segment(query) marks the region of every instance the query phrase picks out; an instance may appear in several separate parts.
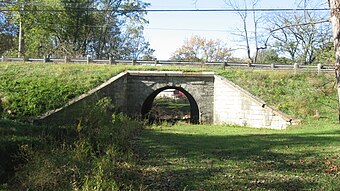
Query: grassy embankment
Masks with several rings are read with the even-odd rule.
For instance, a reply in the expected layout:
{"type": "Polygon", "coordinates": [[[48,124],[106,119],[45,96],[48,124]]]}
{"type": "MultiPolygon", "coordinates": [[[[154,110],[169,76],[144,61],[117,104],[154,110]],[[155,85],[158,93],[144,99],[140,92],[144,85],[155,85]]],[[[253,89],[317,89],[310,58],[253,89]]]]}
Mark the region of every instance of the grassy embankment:
{"type": "MultiPolygon", "coordinates": [[[[74,189],[91,190],[115,189],[180,190],[223,190],[227,189],[246,190],[300,190],[304,189],[327,190],[339,190],[340,130],[336,123],[336,100],[333,76],[327,75],[318,76],[308,73],[295,74],[284,72],[239,71],[217,71],[222,75],[252,92],[271,104],[291,115],[304,119],[304,123],[300,126],[278,131],[225,126],[192,126],[188,125],[162,126],[145,129],[136,141],[141,124],[120,116],[105,116],[105,109],[109,103],[105,100],[88,108],[89,112],[84,123],[74,127],[36,127],[12,121],[14,119],[26,120],[50,109],[63,105],[67,100],[88,90],[128,67],[122,66],[104,66],[41,64],[6,64],[0,63],[0,85],[2,101],[2,117],[7,119],[0,122],[1,142],[1,165],[0,171],[2,188],[7,189],[23,189],[30,188],[36,190],[74,189]],[[14,175],[13,168],[21,164],[14,175]],[[317,109],[320,115],[313,117],[317,109]]],[[[131,69],[156,69],[154,68],[128,68],[131,69]]]]}

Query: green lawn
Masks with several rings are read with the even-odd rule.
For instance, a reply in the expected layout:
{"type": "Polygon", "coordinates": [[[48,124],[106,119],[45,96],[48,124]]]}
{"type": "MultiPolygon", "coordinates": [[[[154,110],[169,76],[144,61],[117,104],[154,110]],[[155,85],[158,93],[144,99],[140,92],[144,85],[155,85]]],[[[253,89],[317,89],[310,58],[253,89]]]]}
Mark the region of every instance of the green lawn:
{"type": "Polygon", "coordinates": [[[280,131],[261,129],[254,129],[242,127],[194,125],[182,125],[157,127],[145,130],[142,135],[141,142],[143,154],[139,163],[143,173],[143,180],[141,184],[148,190],[340,190],[340,125],[329,122],[318,121],[313,123],[280,131]]]}

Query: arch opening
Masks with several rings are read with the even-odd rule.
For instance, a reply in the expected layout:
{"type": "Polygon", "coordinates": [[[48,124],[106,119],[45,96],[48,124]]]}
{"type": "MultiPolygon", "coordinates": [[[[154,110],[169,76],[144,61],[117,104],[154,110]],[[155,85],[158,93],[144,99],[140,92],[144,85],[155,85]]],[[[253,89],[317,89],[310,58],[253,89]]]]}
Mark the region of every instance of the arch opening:
{"type": "Polygon", "coordinates": [[[190,105],[190,117],[189,119],[190,123],[194,124],[198,124],[199,122],[199,109],[197,103],[191,94],[181,87],[169,86],[167,86],[156,90],[147,97],[142,106],[141,113],[141,114],[144,119],[148,119],[151,124],[155,119],[156,121],[155,116],[152,116],[151,113],[155,99],[157,96],[158,95],[165,90],[176,90],[184,94],[190,105]]]}

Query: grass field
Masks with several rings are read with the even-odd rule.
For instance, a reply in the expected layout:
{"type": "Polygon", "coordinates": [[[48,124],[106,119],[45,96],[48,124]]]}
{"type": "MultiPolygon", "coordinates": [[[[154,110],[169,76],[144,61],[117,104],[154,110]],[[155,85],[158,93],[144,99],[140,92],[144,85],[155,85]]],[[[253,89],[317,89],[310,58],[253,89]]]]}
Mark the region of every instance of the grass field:
{"type": "Polygon", "coordinates": [[[147,190],[340,190],[340,128],[338,124],[319,122],[281,131],[246,128],[242,127],[193,125],[160,126],[145,130],[142,135],[141,140],[143,151],[142,158],[140,162],[144,178],[142,183],[147,190]]]}
{"type": "MultiPolygon", "coordinates": [[[[125,144],[131,145],[134,149],[132,156],[122,155],[130,159],[126,161],[114,159],[118,156],[90,154],[89,148],[76,146],[81,142],[72,142],[76,135],[72,127],[67,134],[63,134],[57,129],[53,130],[5,120],[0,120],[0,137],[1,179],[0,190],[12,190],[12,185],[19,186],[18,182],[12,182],[14,177],[31,175],[30,184],[36,183],[35,190],[53,190],[54,186],[58,186],[62,190],[73,190],[69,185],[73,183],[74,167],[80,171],[82,176],[93,178],[92,189],[98,186],[103,188],[102,183],[113,178],[115,188],[121,190],[265,190],[340,190],[340,126],[334,122],[323,119],[284,130],[254,129],[245,127],[196,125],[180,124],[172,126],[166,124],[148,127],[138,135],[138,139],[130,143],[123,140],[125,144]],[[34,163],[27,166],[25,171],[15,171],[14,166],[18,164],[34,163]],[[27,158],[22,156],[29,147],[31,154],[38,154],[27,158]],[[103,172],[98,174],[96,166],[105,164],[103,172]],[[57,185],[59,180],[63,180],[63,185],[57,185]],[[106,160],[116,162],[107,164],[106,160]],[[102,180],[96,183],[98,177],[102,180]]],[[[97,129],[95,135],[80,136],[79,139],[90,140],[95,143],[102,142],[102,137],[106,137],[109,129],[105,128],[102,135],[97,129]]],[[[77,185],[82,185],[86,183],[85,179],[78,179],[77,185]]],[[[105,147],[110,147],[109,140],[105,140],[105,147]]]]}

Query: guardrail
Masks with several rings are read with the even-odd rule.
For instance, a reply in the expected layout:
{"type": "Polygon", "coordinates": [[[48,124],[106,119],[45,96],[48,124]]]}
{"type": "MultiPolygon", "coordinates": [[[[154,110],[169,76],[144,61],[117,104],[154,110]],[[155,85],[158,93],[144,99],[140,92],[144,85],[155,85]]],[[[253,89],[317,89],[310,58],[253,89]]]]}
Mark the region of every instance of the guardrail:
{"type": "Polygon", "coordinates": [[[3,55],[0,59],[0,62],[41,62],[46,63],[50,62],[63,63],[67,63],[71,62],[75,63],[96,64],[119,64],[134,65],[157,66],[174,66],[202,68],[222,68],[224,69],[228,68],[253,69],[258,69],[281,70],[292,70],[297,72],[300,71],[314,71],[319,73],[324,72],[334,72],[336,66],[332,65],[325,65],[319,64],[315,66],[296,64],[298,63],[288,65],[272,63],[268,64],[264,63],[252,63],[230,62],[210,62],[206,63],[198,62],[180,61],[162,60],[115,60],[111,58],[109,59],[92,59],[88,57],[86,58],[66,58],[68,57],[60,58],[45,58],[47,57],[39,58],[19,58],[5,57],[3,55]]]}

